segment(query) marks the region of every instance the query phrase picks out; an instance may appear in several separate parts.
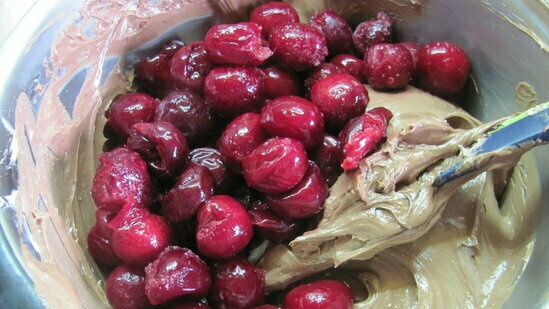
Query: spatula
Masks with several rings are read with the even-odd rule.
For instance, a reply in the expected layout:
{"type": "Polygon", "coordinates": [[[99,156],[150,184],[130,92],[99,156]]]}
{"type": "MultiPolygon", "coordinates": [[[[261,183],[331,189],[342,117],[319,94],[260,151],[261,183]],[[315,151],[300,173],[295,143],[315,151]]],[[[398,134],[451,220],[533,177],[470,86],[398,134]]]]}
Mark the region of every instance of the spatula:
{"type": "Polygon", "coordinates": [[[505,149],[517,152],[525,152],[533,147],[549,143],[549,101],[527,110],[505,118],[500,121],[494,128],[486,133],[483,138],[470,147],[468,153],[471,153],[467,158],[468,165],[463,161],[459,161],[455,162],[446,169],[440,173],[435,182],[436,187],[473,171],[481,167],[475,164],[478,160],[474,159],[482,156],[486,156],[493,152],[505,149]]]}

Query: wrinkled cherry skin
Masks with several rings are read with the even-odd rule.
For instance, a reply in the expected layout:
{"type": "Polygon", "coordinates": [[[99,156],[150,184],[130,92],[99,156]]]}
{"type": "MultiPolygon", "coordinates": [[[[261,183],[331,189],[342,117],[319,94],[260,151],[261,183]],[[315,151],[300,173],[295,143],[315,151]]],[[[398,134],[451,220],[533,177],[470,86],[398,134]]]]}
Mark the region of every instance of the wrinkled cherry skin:
{"type": "Polygon", "coordinates": [[[128,265],[120,265],[109,274],[105,282],[105,293],[110,305],[115,309],[142,309],[153,308],[145,293],[145,273],[142,268],[135,267],[128,265]]]}
{"type": "Polygon", "coordinates": [[[328,54],[328,49],[326,40],[321,32],[309,25],[297,23],[291,23],[274,27],[271,32],[269,38],[269,46],[274,52],[273,56],[279,65],[291,71],[303,71],[312,67],[320,65],[328,54]]]}
{"type": "Polygon", "coordinates": [[[341,166],[346,171],[356,168],[362,159],[375,149],[381,141],[386,135],[387,125],[393,114],[388,110],[382,107],[378,107],[368,111],[362,115],[352,119],[348,123],[340,132],[339,139],[342,149],[343,160],[341,166]]]}
{"type": "Polygon", "coordinates": [[[264,82],[266,97],[270,99],[276,98],[281,96],[294,95],[299,96],[303,94],[303,81],[297,75],[292,72],[287,71],[277,66],[270,66],[262,68],[265,75],[264,82]]]}
{"type": "Polygon", "coordinates": [[[310,157],[319,167],[324,178],[325,178],[328,185],[329,186],[333,185],[337,179],[342,173],[343,171],[341,167],[342,153],[339,141],[336,137],[329,135],[325,135],[322,144],[316,149],[312,153],[310,157]]]}
{"type": "Polygon", "coordinates": [[[121,147],[99,155],[99,165],[96,170],[91,189],[91,194],[97,207],[112,212],[118,212],[128,200],[133,199],[141,207],[147,207],[152,198],[152,185],[145,161],[134,151],[121,147]]]}
{"type": "Polygon", "coordinates": [[[339,54],[331,59],[330,63],[343,67],[347,73],[353,76],[362,82],[366,82],[366,78],[364,74],[364,61],[351,54],[339,54]]]}
{"type": "Polygon", "coordinates": [[[417,68],[418,79],[420,87],[432,93],[443,96],[451,95],[455,94],[464,87],[469,75],[470,69],[470,62],[468,56],[462,48],[456,45],[446,42],[434,42],[423,45],[418,53],[417,68]]]}
{"type": "Polygon", "coordinates": [[[257,24],[253,22],[244,22],[235,24],[221,24],[212,26],[206,34],[204,41],[207,54],[211,62],[219,64],[247,65],[256,66],[260,65],[272,55],[273,53],[266,44],[261,35],[261,27],[257,24]]]}
{"type": "Polygon", "coordinates": [[[286,294],[284,304],[284,309],[323,309],[327,308],[334,309],[350,309],[353,305],[353,299],[352,294],[348,286],[340,281],[332,280],[320,280],[314,282],[303,284],[296,287],[286,294]]]}
{"type": "Polygon", "coordinates": [[[129,202],[122,209],[107,225],[113,230],[112,239],[112,247],[117,256],[125,263],[134,266],[143,267],[152,261],[168,246],[172,243],[173,237],[171,228],[164,217],[151,213],[146,209],[137,207],[133,203],[129,202]]]}
{"type": "Polygon", "coordinates": [[[308,165],[307,154],[302,143],[292,138],[274,137],[266,141],[244,158],[243,162],[243,174],[248,185],[266,194],[278,194],[290,190],[300,182],[305,174],[308,165]]]}
{"type": "Polygon", "coordinates": [[[196,238],[199,251],[205,256],[214,259],[223,259],[231,257],[235,255],[243,249],[249,242],[253,235],[253,229],[251,221],[246,210],[240,203],[230,196],[224,195],[217,195],[210,198],[202,204],[197,213],[197,227],[196,238]]]}
{"type": "Polygon", "coordinates": [[[145,269],[146,276],[145,281],[145,291],[152,304],[156,305],[165,303],[180,297],[185,297],[193,299],[199,299],[205,296],[209,293],[212,283],[210,270],[207,265],[199,256],[188,249],[174,246],[166,248],[155,261],[148,265],[145,269]]]}
{"type": "Polygon", "coordinates": [[[393,21],[390,16],[383,12],[379,12],[375,19],[368,20],[361,23],[356,27],[353,33],[353,43],[356,49],[361,55],[365,55],[370,47],[379,43],[387,43],[391,41],[393,29],[393,21]]]}
{"type": "Polygon", "coordinates": [[[183,47],[171,58],[170,65],[170,72],[171,76],[179,88],[187,88],[199,94],[203,93],[204,82],[206,77],[214,66],[211,62],[207,54],[204,41],[197,41],[183,47]]]}
{"type": "Polygon", "coordinates": [[[323,33],[326,39],[329,52],[334,55],[350,51],[353,45],[352,36],[352,29],[346,20],[341,16],[332,10],[325,10],[315,14],[310,20],[309,24],[323,33]]]}
{"type": "Polygon", "coordinates": [[[218,194],[228,191],[231,187],[234,180],[234,173],[229,168],[226,163],[226,159],[225,158],[218,149],[207,147],[200,148],[196,148],[191,151],[189,157],[190,161],[207,168],[213,176],[215,181],[215,192],[218,194]]]}
{"type": "Polygon", "coordinates": [[[220,152],[226,159],[229,166],[234,170],[240,172],[242,169],[242,159],[264,142],[268,138],[260,123],[261,115],[256,113],[244,113],[231,121],[226,127],[218,141],[217,146],[220,152]]]}
{"type": "Polygon", "coordinates": [[[96,223],[89,232],[87,238],[87,244],[88,250],[94,259],[96,261],[103,265],[112,266],[120,265],[122,262],[114,252],[112,248],[112,230],[106,224],[117,214],[100,209],[96,209],[96,223]]]}
{"type": "Polygon", "coordinates": [[[307,218],[319,213],[322,209],[329,192],[327,184],[320,170],[316,164],[310,163],[307,171],[301,182],[288,192],[278,195],[266,195],[266,201],[272,211],[282,217],[296,219],[307,218]]]}
{"type": "Polygon", "coordinates": [[[124,139],[128,137],[130,129],[135,123],[144,122],[151,122],[154,117],[154,112],[158,104],[158,100],[145,93],[139,92],[132,92],[119,96],[114,102],[109,109],[107,113],[108,124],[116,134],[120,135],[124,139]]]}
{"type": "Polygon", "coordinates": [[[368,51],[365,60],[365,74],[370,85],[375,89],[397,89],[405,87],[410,81],[413,75],[414,69],[413,60],[411,54],[406,48],[396,44],[383,43],[372,46],[368,51]]]}
{"type": "Polygon", "coordinates": [[[263,103],[265,99],[264,75],[260,68],[252,67],[223,67],[215,67],[206,78],[205,83],[205,95],[206,101],[210,108],[220,114],[229,117],[234,117],[245,112],[250,112],[257,111],[263,103]]]}
{"type": "Polygon", "coordinates": [[[400,42],[396,44],[407,49],[412,57],[413,66],[415,71],[417,63],[418,58],[420,49],[420,45],[412,41],[407,41],[403,42],[400,42]]]}
{"type": "Polygon", "coordinates": [[[345,74],[348,72],[344,68],[332,63],[327,63],[325,62],[309,71],[304,83],[308,90],[310,90],[312,86],[317,82],[331,75],[336,74],[345,74]]]}
{"type": "Polygon", "coordinates": [[[211,133],[214,126],[214,118],[202,97],[194,92],[187,90],[181,90],[172,92],[162,99],[156,110],[154,121],[161,121],[170,122],[182,132],[191,146],[199,145],[205,141],[211,133]]]}
{"type": "Polygon", "coordinates": [[[251,209],[247,211],[255,228],[255,230],[260,236],[275,243],[287,243],[300,235],[304,227],[299,221],[287,218],[281,218],[270,211],[265,209],[251,209]]]}
{"type": "Polygon", "coordinates": [[[324,118],[319,108],[309,101],[303,98],[296,96],[285,96],[276,98],[268,102],[261,110],[261,118],[260,122],[262,127],[270,136],[287,137],[293,138],[303,143],[306,149],[311,149],[320,143],[324,134],[324,118]]]}
{"type": "Polygon", "coordinates": [[[262,27],[261,33],[265,39],[267,39],[273,27],[289,23],[295,23],[299,22],[299,18],[298,14],[293,7],[283,2],[267,2],[257,7],[251,12],[249,17],[250,21],[256,23],[262,27]]]}
{"type": "Polygon", "coordinates": [[[172,124],[168,122],[155,122],[151,123],[138,123],[132,126],[130,130],[130,135],[126,143],[127,147],[139,153],[143,159],[147,162],[151,172],[158,177],[172,179],[178,176],[185,166],[189,152],[189,148],[185,136],[172,124]]]}
{"type": "Polygon", "coordinates": [[[165,196],[162,201],[162,213],[165,218],[171,222],[180,222],[189,219],[196,214],[201,204],[214,194],[215,181],[213,176],[207,168],[190,162],[187,167],[179,177],[176,183],[165,196]]]}
{"type": "Polygon", "coordinates": [[[341,127],[349,120],[363,113],[369,101],[368,92],[363,84],[350,74],[333,74],[313,84],[310,95],[312,103],[316,105],[323,114],[326,122],[337,127],[341,127]]]}
{"type": "Polygon", "coordinates": [[[167,43],[159,52],[136,63],[135,66],[136,82],[139,88],[141,88],[149,93],[153,93],[154,95],[163,96],[168,91],[174,88],[176,84],[170,73],[170,62],[172,57],[179,49],[185,45],[183,42],[174,40],[167,43]]]}
{"type": "Polygon", "coordinates": [[[250,308],[262,304],[265,294],[265,271],[257,267],[244,258],[240,257],[236,257],[225,261],[215,263],[212,268],[213,285],[208,300],[215,308],[224,309],[229,309],[250,308]]]}

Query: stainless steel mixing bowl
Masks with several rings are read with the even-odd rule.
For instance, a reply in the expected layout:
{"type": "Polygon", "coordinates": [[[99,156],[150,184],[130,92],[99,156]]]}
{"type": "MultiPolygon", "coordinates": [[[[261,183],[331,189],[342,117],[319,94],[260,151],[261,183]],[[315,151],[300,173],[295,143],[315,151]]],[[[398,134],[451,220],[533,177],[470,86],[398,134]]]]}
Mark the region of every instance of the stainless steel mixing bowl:
{"type": "MultiPolygon", "coordinates": [[[[474,83],[465,108],[481,120],[491,120],[523,109],[537,100],[541,101],[549,99],[549,4],[544,0],[414,0],[371,1],[326,1],[343,9],[348,5],[364,6],[360,14],[351,14],[355,20],[382,9],[388,10],[399,16],[397,26],[401,39],[422,42],[445,40],[454,42],[465,48],[472,61],[474,83]]],[[[52,42],[65,27],[82,21],[79,12],[85,1],[40,1],[29,12],[0,49],[0,149],[4,150],[0,165],[0,253],[0,308],[38,308],[43,306],[42,295],[37,296],[33,285],[36,281],[36,272],[30,272],[23,260],[26,253],[32,255],[40,244],[33,243],[33,236],[19,210],[21,198],[17,193],[29,178],[37,177],[31,173],[20,173],[15,160],[18,154],[28,149],[15,149],[16,105],[23,92],[28,98],[34,113],[40,114],[43,86],[47,87],[51,76],[43,69],[51,53],[52,42]]],[[[541,178],[542,198],[542,214],[539,220],[540,225],[534,252],[516,288],[504,308],[544,308],[549,306],[549,205],[549,159],[546,148],[539,148],[535,152],[541,178]]],[[[207,10],[201,15],[185,21],[174,28],[166,29],[165,37],[177,35],[187,40],[197,39],[214,20],[207,10]]],[[[59,210],[65,227],[75,243],[83,244],[84,231],[78,231],[80,222],[74,215],[66,212],[61,205],[44,205],[59,210]]],[[[72,104],[83,75],[74,77],[59,95],[68,109],[74,108],[72,104]]],[[[161,7],[161,1],[111,1],[103,2],[133,8],[145,5],[161,7]]],[[[127,62],[143,54],[158,41],[152,40],[140,48],[128,47],[127,62]]],[[[97,290],[74,286],[75,290],[85,297],[93,298],[97,290]]],[[[77,268],[73,272],[67,271],[67,276],[80,276],[94,269],[77,268]]],[[[107,61],[111,68],[120,58],[115,57],[107,61]]],[[[64,124],[52,122],[47,125],[60,126],[64,124]]],[[[90,282],[83,280],[83,286],[90,282]]],[[[60,266],[69,269],[69,265],[60,266]]]]}

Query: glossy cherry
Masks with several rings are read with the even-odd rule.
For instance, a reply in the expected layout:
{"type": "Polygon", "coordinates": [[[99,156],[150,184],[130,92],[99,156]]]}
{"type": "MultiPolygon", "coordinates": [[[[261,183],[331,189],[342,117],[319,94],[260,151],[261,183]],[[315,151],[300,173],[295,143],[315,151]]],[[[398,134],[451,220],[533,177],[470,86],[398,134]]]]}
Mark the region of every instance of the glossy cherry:
{"type": "Polygon", "coordinates": [[[341,167],[342,157],[342,153],[339,141],[336,137],[326,134],[323,139],[321,145],[314,150],[310,155],[310,158],[319,166],[320,170],[328,185],[329,186],[333,185],[337,179],[342,173],[343,171],[341,167]]]}
{"type": "Polygon", "coordinates": [[[164,217],[151,213],[146,209],[137,207],[129,201],[122,209],[107,225],[113,230],[112,239],[112,247],[117,256],[125,263],[134,266],[143,267],[152,261],[168,246],[172,243],[173,239],[171,228],[164,217]]]}
{"type": "Polygon", "coordinates": [[[264,82],[265,92],[268,99],[276,98],[281,96],[294,95],[298,96],[303,94],[303,82],[297,74],[283,69],[278,66],[269,66],[262,68],[265,75],[264,82]]]}
{"type": "Polygon", "coordinates": [[[218,149],[207,147],[200,147],[192,150],[189,155],[190,161],[195,163],[208,169],[214,178],[215,182],[215,191],[220,194],[229,190],[233,183],[234,174],[227,165],[225,158],[218,149]]]}
{"type": "Polygon", "coordinates": [[[244,248],[249,242],[253,235],[253,229],[251,221],[247,214],[246,210],[240,203],[230,196],[224,195],[217,195],[210,198],[202,204],[197,213],[197,224],[196,240],[199,251],[205,256],[214,259],[224,259],[234,256],[244,248]]]}
{"type": "Polygon", "coordinates": [[[183,42],[177,40],[173,40],[164,45],[162,49],[157,53],[137,62],[135,65],[135,72],[136,82],[139,88],[149,93],[152,93],[156,96],[164,96],[166,93],[175,88],[176,84],[170,73],[170,62],[172,57],[180,48],[184,46],[183,42]]]}
{"type": "Polygon", "coordinates": [[[390,111],[382,107],[378,107],[367,112],[362,115],[350,120],[344,128],[340,131],[339,139],[342,149],[343,160],[341,165],[344,170],[350,170],[357,167],[362,159],[375,149],[386,135],[387,124],[393,114],[390,111]]]}
{"type": "Polygon", "coordinates": [[[196,41],[181,48],[170,60],[170,73],[178,88],[182,89],[187,88],[197,93],[203,93],[204,82],[206,77],[214,66],[211,62],[207,54],[204,41],[196,41]]]}
{"type": "Polygon", "coordinates": [[[326,40],[321,32],[309,25],[298,23],[291,23],[283,25],[277,26],[272,29],[269,38],[269,46],[274,52],[273,56],[277,63],[289,70],[294,71],[302,71],[321,64],[328,54],[328,49],[326,40]]]}
{"type": "Polygon", "coordinates": [[[267,135],[260,124],[261,115],[257,113],[244,113],[233,120],[226,127],[218,141],[217,146],[221,154],[226,158],[227,162],[232,169],[238,171],[242,170],[242,159],[250,153],[267,139],[267,135]]]}
{"type": "Polygon", "coordinates": [[[152,190],[152,185],[145,161],[134,151],[122,147],[103,153],[99,156],[99,165],[96,170],[93,181],[91,190],[91,194],[97,207],[112,212],[118,212],[128,200],[133,199],[141,207],[146,207],[151,200],[152,190]]]}
{"type": "Polygon", "coordinates": [[[103,265],[110,266],[114,266],[122,264],[122,262],[115,253],[112,248],[112,230],[106,224],[117,214],[101,209],[96,209],[96,223],[90,230],[87,237],[87,244],[89,253],[91,254],[95,261],[103,265]]]}
{"type": "Polygon", "coordinates": [[[352,294],[348,286],[339,281],[333,280],[321,280],[299,285],[286,294],[284,304],[284,309],[323,309],[327,308],[336,309],[350,309],[353,305],[353,299],[352,294]]]}
{"type": "Polygon", "coordinates": [[[264,193],[271,194],[278,194],[290,190],[302,180],[307,168],[307,155],[304,147],[301,142],[291,138],[274,137],[267,140],[243,159],[243,174],[248,185],[264,193]]]}
{"type": "Polygon", "coordinates": [[[353,55],[349,54],[338,54],[330,60],[330,63],[343,67],[347,73],[353,76],[361,82],[365,82],[366,78],[364,74],[364,61],[353,55]]]}
{"type": "Polygon", "coordinates": [[[199,95],[189,90],[178,90],[170,93],[162,99],[156,110],[154,120],[159,121],[170,122],[182,132],[191,146],[202,145],[211,133],[214,126],[214,118],[203,98],[199,95]]]}
{"type": "Polygon", "coordinates": [[[350,51],[353,45],[352,36],[352,30],[348,22],[343,17],[332,10],[325,10],[317,13],[311,17],[309,24],[323,33],[326,39],[329,52],[332,54],[338,54],[350,51]]]}
{"type": "Polygon", "coordinates": [[[300,235],[304,227],[301,221],[288,218],[283,218],[266,209],[249,209],[248,213],[254,226],[255,230],[262,237],[276,243],[287,243],[300,235]]]}
{"type": "Polygon", "coordinates": [[[145,93],[139,92],[131,92],[118,97],[112,104],[107,113],[108,124],[113,131],[125,139],[129,135],[129,131],[132,125],[141,122],[151,122],[154,117],[154,112],[158,104],[158,100],[145,93]]]}
{"type": "Polygon", "coordinates": [[[326,62],[321,64],[321,65],[310,70],[308,73],[304,83],[308,90],[310,90],[312,86],[317,82],[331,75],[336,74],[344,74],[348,72],[342,67],[332,63],[326,62]]]}
{"type": "Polygon", "coordinates": [[[123,264],[117,267],[109,274],[105,282],[105,294],[110,305],[115,309],[142,309],[153,308],[145,292],[145,273],[142,268],[132,266],[123,264]]]}
{"type": "Polygon", "coordinates": [[[288,137],[295,139],[303,143],[306,149],[311,149],[320,143],[324,134],[324,118],[320,110],[316,105],[305,99],[297,96],[285,96],[276,98],[268,102],[261,110],[261,118],[260,123],[265,132],[271,136],[288,137]]]}
{"type": "Polygon", "coordinates": [[[423,45],[418,53],[417,68],[418,80],[421,88],[438,95],[446,96],[455,94],[463,88],[468,78],[470,70],[470,62],[466,53],[462,48],[454,44],[447,42],[434,42],[423,45]]]}
{"type": "Polygon", "coordinates": [[[261,36],[261,26],[253,22],[242,22],[234,24],[221,24],[212,26],[207,32],[204,39],[206,51],[209,58],[213,63],[220,64],[245,65],[250,65],[255,66],[260,65],[268,59],[273,53],[261,36]]]}
{"type": "Polygon", "coordinates": [[[179,177],[176,183],[168,192],[162,200],[162,215],[171,222],[178,222],[187,220],[194,216],[198,210],[201,204],[214,194],[215,181],[213,176],[207,168],[190,162],[187,167],[179,177]]]}
{"type": "Polygon", "coordinates": [[[365,21],[359,24],[355,29],[353,33],[353,43],[355,48],[361,55],[365,55],[370,47],[379,43],[388,43],[391,41],[393,32],[393,20],[390,16],[383,12],[379,12],[376,16],[376,18],[365,21]]]}
{"type": "Polygon", "coordinates": [[[266,195],[266,201],[272,211],[282,217],[295,219],[308,218],[320,212],[329,193],[326,181],[322,175],[320,170],[316,164],[310,163],[306,173],[301,182],[288,192],[277,195],[266,195]]]}
{"type": "Polygon", "coordinates": [[[132,126],[130,130],[130,135],[126,143],[127,147],[139,153],[143,159],[147,162],[150,171],[159,178],[167,178],[172,179],[178,176],[185,166],[189,152],[189,148],[185,136],[172,124],[168,122],[153,122],[151,123],[138,123],[132,126]]]}
{"type": "Polygon", "coordinates": [[[145,291],[152,304],[156,305],[165,303],[184,296],[188,299],[199,299],[205,296],[209,293],[212,283],[210,270],[206,263],[196,254],[186,248],[173,246],[167,248],[150,264],[145,269],[146,276],[145,281],[145,291]]]}
{"type": "Polygon", "coordinates": [[[382,43],[373,45],[368,51],[365,60],[365,74],[370,85],[375,89],[397,89],[405,87],[410,81],[413,75],[414,69],[413,59],[407,48],[397,44],[382,43]]]}
{"type": "Polygon", "coordinates": [[[280,25],[299,22],[299,15],[293,7],[283,2],[266,2],[252,10],[249,17],[249,21],[256,23],[262,27],[261,32],[264,38],[268,39],[270,33],[273,27],[280,25]]]}
{"type": "Polygon", "coordinates": [[[205,83],[205,95],[206,101],[210,108],[223,116],[234,117],[245,112],[252,112],[258,110],[265,100],[264,75],[260,68],[253,67],[231,66],[223,66],[214,68],[206,78],[205,83]]]}
{"type": "Polygon", "coordinates": [[[215,263],[212,268],[213,285],[208,300],[215,308],[226,309],[249,308],[262,304],[265,294],[265,271],[259,268],[244,258],[240,257],[235,257],[228,260],[215,263]]]}
{"type": "Polygon", "coordinates": [[[368,92],[362,83],[350,74],[333,74],[313,84],[310,95],[312,103],[314,103],[323,114],[326,122],[337,127],[341,127],[352,118],[356,117],[364,112],[369,100],[368,92]]]}

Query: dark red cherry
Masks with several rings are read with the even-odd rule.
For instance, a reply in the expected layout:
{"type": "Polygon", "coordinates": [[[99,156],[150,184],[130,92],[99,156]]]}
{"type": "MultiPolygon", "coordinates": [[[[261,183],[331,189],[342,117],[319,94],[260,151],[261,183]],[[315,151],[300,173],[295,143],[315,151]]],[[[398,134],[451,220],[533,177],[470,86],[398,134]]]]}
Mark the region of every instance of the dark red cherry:
{"type": "Polygon", "coordinates": [[[341,16],[332,10],[325,10],[314,14],[310,21],[310,25],[321,31],[324,35],[326,39],[329,52],[333,55],[347,52],[353,47],[352,34],[352,29],[346,20],[341,16]]]}
{"type": "Polygon", "coordinates": [[[260,65],[268,59],[273,53],[261,36],[261,27],[257,24],[253,22],[242,22],[234,24],[221,24],[212,26],[207,32],[204,40],[207,53],[209,58],[213,63],[220,64],[243,65],[250,65],[255,66],[260,65]]]}
{"type": "Polygon", "coordinates": [[[208,300],[215,308],[227,309],[250,308],[262,304],[265,294],[265,271],[257,267],[244,258],[240,257],[236,257],[228,260],[215,263],[212,268],[213,285],[208,300]]]}
{"type": "Polygon", "coordinates": [[[319,108],[309,101],[297,96],[286,96],[276,98],[268,102],[261,110],[261,118],[260,123],[265,132],[271,136],[286,137],[293,138],[301,142],[307,149],[311,149],[320,143],[324,134],[324,118],[319,108]]]}
{"type": "Polygon", "coordinates": [[[327,123],[337,127],[341,127],[351,119],[363,113],[369,101],[368,93],[365,87],[361,82],[351,75],[347,74],[333,74],[313,84],[310,95],[312,103],[314,103],[322,113],[327,123]]]}
{"type": "Polygon", "coordinates": [[[234,182],[234,173],[229,168],[226,163],[226,159],[218,149],[208,147],[194,148],[190,153],[189,156],[190,161],[207,168],[213,176],[215,181],[215,191],[220,194],[229,190],[234,182]]]}
{"type": "Polygon", "coordinates": [[[370,47],[379,43],[388,43],[391,41],[393,29],[393,20],[390,16],[383,12],[379,12],[375,19],[370,19],[359,24],[355,29],[353,33],[353,43],[356,49],[361,55],[365,55],[370,47]]]}
{"type": "Polygon", "coordinates": [[[92,196],[97,207],[112,212],[118,212],[127,201],[132,199],[141,207],[147,207],[152,198],[152,185],[145,161],[135,152],[126,148],[116,148],[116,149],[103,153],[99,157],[99,165],[96,170],[92,185],[91,192],[92,196]]]}
{"type": "Polygon", "coordinates": [[[418,79],[420,87],[428,91],[438,95],[446,96],[455,94],[463,88],[468,78],[470,70],[470,62],[466,53],[462,48],[454,44],[446,42],[434,42],[423,45],[418,53],[417,68],[418,79]]]}
{"type": "Polygon", "coordinates": [[[343,67],[347,73],[353,76],[357,79],[362,82],[366,82],[366,78],[364,74],[364,61],[351,54],[339,54],[330,60],[330,63],[343,67]]]}
{"type": "Polygon", "coordinates": [[[325,180],[316,164],[311,163],[302,181],[288,192],[277,195],[266,195],[266,201],[272,211],[284,218],[292,218],[297,219],[310,217],[318,213],[322,210],[325,201],[328,196],[328,187],[325,180]]]}
{"type": "Polygon", "coordinates": [[[186,168],[179,177],[176,183],[165,196],[162,201],[162,215],[171,222],[178,222],[190,219],[198,210],[201,204],[214,194],[215,181],[213,176],[207,168],[193,163],[189,163],[186,168]]]}
{"type": "Polygon", "coordinates": [[[152,304],[156,305],[165,303],[184,296],[188,299],[199,299],[205,296],[209,293],[212,281],[210,271],[207,265],[199,256],[188,249],[174,246],[167,248],[150,264],[145,269],[146,276],[145,281],[145,291],[152,304]]]}
{"type": "Polygon", "coordinates": [[[278,64],[291,71],[303,71],[312,67],[320,65],[328,54],[328,49],[326,40],[321,32],[309,25],[298,23],[290,23],[277,26],[272,29],[269,38],[269,46],[274,52],[274,57],[278,64]]]}
{"type": "Polygon", "coordinates": [[[154,117],[154,112],[158,104],[158,100],[147,94],[140,92],[132,92],[120,96],[116,99],[107,112],[108,124],[113,131],[124,139],[128,137],[130,129],[135,123],[144,122],[151,122],[154,117]]]}
{"type": "Polygon", "coordinates": [[[413,75],[414,69],[413,60],[409,51],[403,46],[396,44],[382,43],[384,44],[376,44],[370,47],[365,58],[365,69],[364,73],[366,76],[369,84],[375,89],[397,89],[405,87],[410,81],[413,75]]]}
{"type": "Polygon", "coordinates": [[[234,117],[245,112],[253,112],[258,110],[265,100],[264,75],[260,68],[252,67],[232,67],[224,66],[214,68],[206,78],[205,85],[205,95],[206,101],[210,108],[221,115],[229,117],[234,117]]]}
{"type": "Polygon", "coordinates": [[[171,76],[176,83],[178,88],[182,89],[187,88],[199,94],[203,93],[204,82],[206,77],[214,66],[211,62],[206,51],[204,41],[197,41],[183,47],[171,58],[170,67],[170,72],[171,76]]]}
{"type": "Polygon", "coordinates": [[[249,209],[248,213],[255,228],[255,231],[262,237],[276,243],[287,243],[300,235],[304,227],[301,221],[287,218],[283,218],[266,209],[249,209]]]}
{"type": "Polygon", "coordinates": [[[224,195],[217,195],[211,197],[201,205],[197,214],[197,227],[196,238],[198,249],[203,255],[213,259],[224,259],[234,256],[243,249],[249,242],[253,235],[253,229],[251,221],[246,210],[240,203],[230,196],[224,195]]]}
{"type": "Polygon", "coordinates": [[[151,123],[138,123],[132,126],[130,130],[130,135],[127,141],[127,147],[135,151],[141,155],[147,163],[152,173],[158,177],[172,179],[178,176],[185,166],[189,152],[189,148],[185,136],[172,124],[168,122],[155,122],[151,123]]]}
{"type": "Polygon", "coordinates": [[[145,292],[145,273],[142,268],[140,268],[128,265],[120,265],[109,274],[105,282],[105,291],[109,304],[115,309],[147,309],[152,307],[145,292]]]}
{"type": "Polygon", "coordinates": [[[270,33],[273,27],[280,25],[291,23],[299,22],[299,18],[298,14],[293,7],[283,2],[267,2],[257,7],[251,12],[249,17],[250,21],[256,23],[261,26],[262,29],[261,32],[264,38],[268,39],[270,33]]]}
{"type": "Polygon", "coordinates": [[[248,185],[264,193],[271,194],[278,194],[290,190],[302,180],[307,168],[307,154],[304,147],[301,142],[291,138],[274,137],[269,139],[259,146],[247,156],[243,159],[243,174],[248,185]]]}
{"type": "Polygon", "coordinates": [[[218,148],[221,154],[226,158],[227,162],[232,169],[236,171],[242,171],[242,159],[264,142],[268,138],[260,123],[261,115],[256,113],[246,113],[237,117],[226,127],[218,141],[218,148]]]}
{"type": "Polygon", "coordinates": [[[299,76],[292,72],[283,69],[278,66],[270,66],[262,68],[265,75],[264,82],[266,97],[270,99],[276,98],[281,96],[294,95],[298,96],[303,94],[303,82],[299,76]]]}
{"type": "Polygon", "coordinates": [[[156,110],[155,121],[159,121],[170,122],[180,130],[185,136],[190,145],[193,146],[204,144],[210,135],[214,126],[214,118],[204,100],[201,96],[189,90],[178,90],[170,93],[161,101],[156,110]]]}
{"type": "Polygon", "coordinates": [[[340,281],[332,280],[321,280],[299,285],[286,294],[284,304],[284,309],[323,309],[327,308],[336,309],[350,309],[353,305],[353,299],[352,294],[348,286],[340,281]]]}

